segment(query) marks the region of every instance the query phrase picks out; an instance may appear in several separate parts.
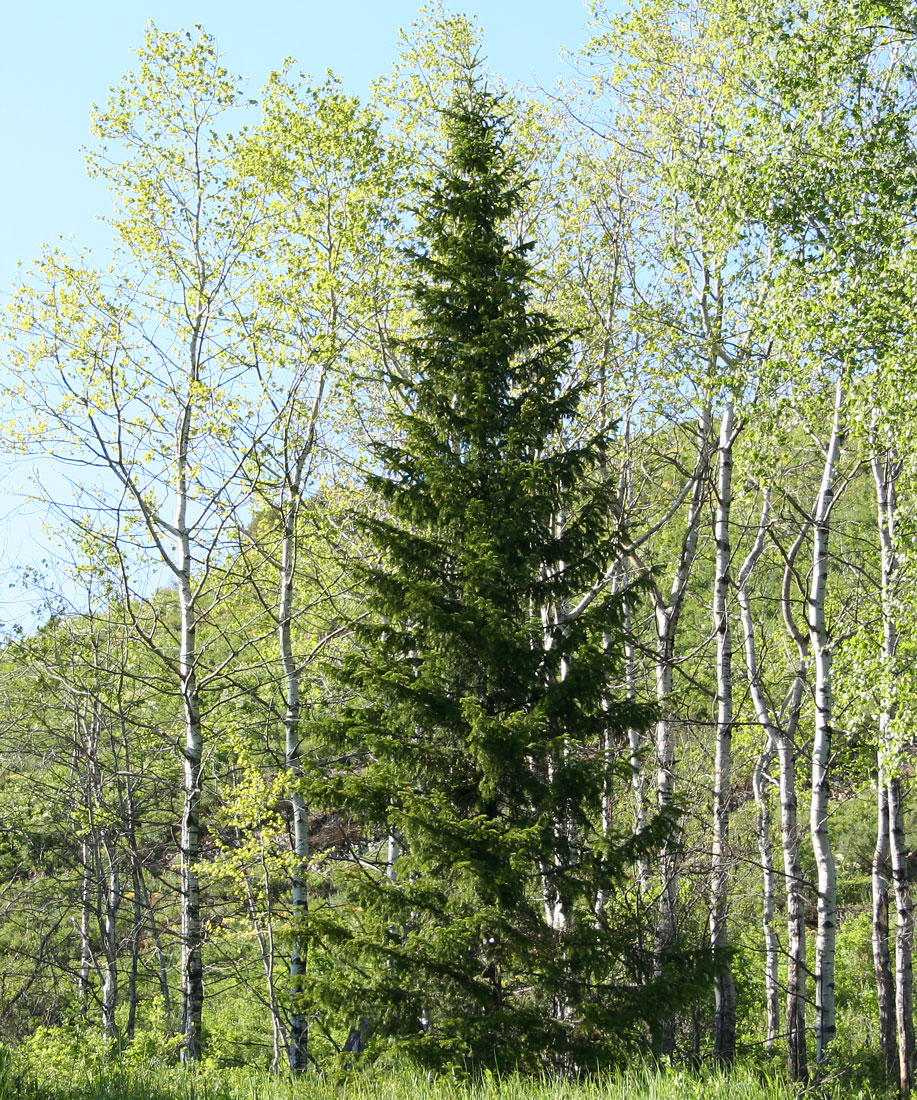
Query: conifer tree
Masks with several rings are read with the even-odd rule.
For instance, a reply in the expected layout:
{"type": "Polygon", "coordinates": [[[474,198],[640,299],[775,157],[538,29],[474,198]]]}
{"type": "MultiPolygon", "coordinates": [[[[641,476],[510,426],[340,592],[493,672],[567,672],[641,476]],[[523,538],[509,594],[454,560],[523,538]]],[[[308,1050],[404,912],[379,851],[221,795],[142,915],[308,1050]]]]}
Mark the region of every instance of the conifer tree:
{"type": "Polygon", "coordinates": [[[415,319],[412,334],[393,354],[388,380],[395,406],[389,442],[377,446],[380,473],[369,479],[377,503],[361,521],[377,554],[361,571],[369,614],[354,625],[355,648],[339,674],[351,698],[338,714],[312,728],[333,760],[309,797],[339,811],[348,845],[338,848],[330,900],[310,914],[315,997],[355,1027],[345,1049],[392,1044],[426,1064],[586,1068],[621,1056],[624,1036],[636,1036],[648,1000],[624,969],[625,943],[611,902],[596,916],[596,897],[609,894],[640,841],[602,836],[600,802],[609,761],[597,748],[610,728],[620,733],[649,721],[645,707],[607,694],[622,643],[622,600],[607,583],[618,546],[600,468],[602,438],[563,443],[587,396],[571,378],[572,340],[534,306],[531,244],[514,244],[508,228],[525,196],[500,103],[468,65],[444,114],[446,159],[415,212],[418,246],[408,254],[415,319]]]}

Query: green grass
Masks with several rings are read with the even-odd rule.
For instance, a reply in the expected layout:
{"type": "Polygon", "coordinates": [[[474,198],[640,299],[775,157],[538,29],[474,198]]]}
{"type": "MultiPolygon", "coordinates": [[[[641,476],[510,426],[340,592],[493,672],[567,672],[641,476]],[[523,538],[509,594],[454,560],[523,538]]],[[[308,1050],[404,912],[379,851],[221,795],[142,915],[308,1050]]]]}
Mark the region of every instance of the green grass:
{"type": "MultiPolygon", "coordinates": [[[[560,1079],[537,1079],[517,1077],[485,1078],[473,1083],[460,1078],[442,1077],[433,1079],[408,1072],[359,1072],[330,1078],[312,1074],[296,1080],[264,1071],[207,1066],[190,1071],[174,1066],[140,1067],[117,1061],[94,1066],[70,1065],[52,1056],[43,1066],[34,1057],[24,1064],[15,1054],[5,1053],[0,1062],[0,1100],[789,1100],[794,1092],[781,1080],[740,1068],[728,1075],[708,1073],[697,1076],[686,1072],[643,1067],[619,1074],[576,1082],[560,1079]]],[[[818,1094],[853,1100],[868,1096],[847,1087],[818,1094]]]]}

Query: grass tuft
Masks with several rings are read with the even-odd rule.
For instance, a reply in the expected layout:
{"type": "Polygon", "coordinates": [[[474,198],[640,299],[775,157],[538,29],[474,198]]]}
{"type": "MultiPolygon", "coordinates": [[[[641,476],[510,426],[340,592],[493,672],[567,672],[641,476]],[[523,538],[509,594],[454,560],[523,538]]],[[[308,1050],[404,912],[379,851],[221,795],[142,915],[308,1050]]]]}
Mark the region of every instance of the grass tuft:
{"type": "MultiPolygon", "coordinates": [[[[220,1067],[206,1064],[192,1069],[159,1065],[139,1066],[126,1060],[101,1061],[89,1066],[52,1058],[42,1065],[33,1058],[20,1061],[15,1053],[0,1048],[0,1100],[790,1100],[797,1095],[781,1078],[742,1068],[727,1074],[712,1072],[697,1074],[647,1064],[611,1076],[572,1081],[567,1079],[484,1076],[475,1081],[446,1076],[434,1078],[412,1071],[358,1071],[334,1077],[307,1074],[300,1078],[271,1074],[265,1070],[220,1067]]],[[[868,1100],[868,1092],[855,1093],[839,1084],[836,1088],[820,1091],[823,1100],[868,1100]]]]}

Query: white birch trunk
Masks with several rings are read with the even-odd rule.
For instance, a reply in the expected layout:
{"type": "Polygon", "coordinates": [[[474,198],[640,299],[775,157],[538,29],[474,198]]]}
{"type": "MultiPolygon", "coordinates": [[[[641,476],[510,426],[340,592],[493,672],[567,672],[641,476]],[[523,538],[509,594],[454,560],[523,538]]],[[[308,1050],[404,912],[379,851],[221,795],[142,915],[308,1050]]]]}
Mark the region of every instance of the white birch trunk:
{"type": "MultiPolygon", "coordinates": [[[[543,904],[546,924],[554,931],[562,932],[568,929],[572,916],[557,886],[556,865],[575,858],[576,839],[569,821],[555,816],[552,825],[555,849],[551,863],[545,863],[542,868],[543,904]],[[567,850],[567,855],[561,856],[562,850],[567,850]]],[[[544,606],[541,613],[545,651],[549,651],[553,647],[557,633],[566,629],[570,610],[568,603],[564,601],[556,607],[544,606]]],[[[559,538],[563,533],[566,520],[563,513],[556,516],[554,523],[555,535],[559,538]]],[[[566,678],[568,670],[566,661],[561,659],[558,675],[562,681],[566,678]]],[[[558,574],[563,572],[566,563],[559,560],[554,567],[558,574]]],[[[553,761],[548,761],[548,777],[552,779],[555,765],[553,761]]]]}
{"type": "Polygon", "coordinates": [[[805,1082],[809,1077],[806,1041],[806,981],[808,974],[807,951],[805,882],[801,865],[796,780],[796,763],[797,751],[794,735],[798,723],[806,677],[806,664],[800,660],[792,690],[789,728],[779,730],[777,743],[781,813],[781,839],[786,897],[787,927],[786,1030],[787,1038],[788,1072],[791,1080],[805,1082]]]}
{"type": "MultiPolygon", "coordinates": [[[[673,683],[674,659],[674,631],[670,625],[672,621],[663,611],[657,615],[656,686],[656,698],[661,710],[655,729],[656,790],[657,810],[668,813],[672,804],[675,789],[673,716],[668,710],[673,683]]],[[[655,937],[654,950],[657,974],[661,972],[665,953],[675,943],[678,882],[677,873],[677,841],[667,839],[660,854],[660,908],[655,937]]],[[[674,1031],[670,1040],[667,1033],[662,1040],[662,1054],[673,1053],[674,1031]]]]}
{"type": "MultiPolygon", "coordinates": [[[[716,662],[717,700],[712,850],[711,855],[710,944],[715,954],[725,954],[729,945],[727,924],[729,889],[729,801],[731,790],[733,706],[732,642],[728,603],[731,559],[730,526],[732,491],[733,446],[736,434],[734,406],[729,398],[722,414],[719,441],[715,525],[716,552],[713,609],[713,624],[717,642],[716,662]]],[[[736,989],[731,967],[722,963],[715,979],[714,1061],[728,1066],[734,1061],[736,1021],[736,989]]]]}
{"type": "MultiPolygon", "coordinates": [[[[295,389],[289,393],[282,412],[288,449],[284,457],[281,509],[282,534],[277,609],[277,641],[283,676],[285,765],[292,813],[293,844],[290,889],[293,935],[290,958],[290,1022],[287,1043],[287,1058],[292,1072],[301,1073],[310,1062],[308,1022],[299,1002],[304,991],[308,960],[305,955],[299,931],[304,927],[308,914],[308,890],[306,874],[310,855],[309,812],[300,788],[303,773],[301,747],[301,669],[295,658],[292,633],[294,619],[297,563],[297,531],[310,460],[312,456],[327,377],[327,363],[318,370],[316,386],[303,435],[296,430],[299,395],[295,389]]],[[[336,313],[332,312],[332,328],[336,323],[336,313]]]]}
{"type": "MultiPolygon", "coordinates": [[[[614,811],[614,792],[613,777],[615,748],[610,730],[605,729],[602,744],[604,771],[601,816],[603,837],[608,837],[612,830],[614,811]]],[[[604,910],[608,900],[608,890],[603,882],[598,889],[594,908],[596,916],[600,917],[604,910]]],[[[612,640],[606,632],[603,636],[603,651],[607,652],[612,640]]],[[[606,698],[603,702],[603,712],[608,713],[608,702],[606,698]]]]}
{"type": "MultiPolygon", "coordinates": [[[[880,715],[880,804],[884,793],[888,820],[888,849],[894,886],[896,913],[895,974],[895,1017],[899,1091],[906,1096],[914,1087],[916,1053],[913,1018],[913,965],[914,916],[904,826],[903,791],[895,757],[891,725],[894,715],[894,705],[885,699],[880,715]]],[[[889,449],[883,461],[874,454],[871,464],[876,490],[881,559],[883,638],[883,661],[887,679],[894,675],[898,631],[895,605],[899,597],[899,569],[896,548],[896,484],[900,466],[893,449],[889,449]]]]}
{"type": "Polygon", "coordinates": [[[181,973],[180,977],[182,1006],[181,1032],[183,1036],[182,1061],[188,1063],[200,1061],[203,1000],[203,972],[199,874],[197,865],[200,859],[201,847],[200,816],[203,742],[195,666],[196,627],[190,577],[190,553],[186,536],[182,541],[179,592],[181,631],[179,662],[185,725],[185,738],[183,759],[184,805],[181,826],[181,973]]]}
{"type": "Polygon", "coordinates": [[[203,744],[197,671],[197,612],[192,576],[193,564],[189,518],[189,452],[192,418],[192,387],[198,382],[197,351],[197,331],[192,341],[191,364],[188,381],[188,396],[180,416],[176,436],[175,516],[176,564],[180,626],[178,671],[184,718],[183,791],[184,800],[180,840],[181,870],[180,876],[181,940],[180,986],[182,1007],[181,1032],[183,1039],[180,1058],[185,1064],[200,1061],[204,987],[203,977],[201,909],[198,865],[201,853],[201,827],[200,820],[203,744]]]}
{"type": "Polygon", "coordinates": [[[883,755],[880,746],[878,766],[876,842],[872,862],[872,946],[877,995],[879,1026],[879,1045],[884,1057],[886,1076],[890,1081],[897,1077],[898,1063],[895,1012],[895,988],[889,944],[889,865],[890,849],[888,795],[883,755]]]}
{"type": "Polygon", "coordinates": [[[102,1022],[103,1032],[112,1039],[118,1039],[118,1030],[116,1015],[119,989],[118,980],[118,950],[117,921],[121,898],[120,877],[115,854],[110,844],[106,843],[104,847],[108,866],[106,889],[104,902],[102,935],[105,961],[102,989],[102,1022]]]}
{"type": "Polygon", "coordinates": [[[762,873],[762,917],[765,964],[764,968],[767,1029],[766,1047],[773,1050],[780,1028],[779,997],[779,943],[775,925],[776,876],[774,872],[771,833],[771,816],[769,786],[772,782],[768,771],[777,752],[777,731],[763,692],[758,667],[752,612],[747,587],[749,577],[763,550],[765,537],[769,522],[769,499],[766,493],[756,540],[737,577],[737,597],[742,625],[746,672],[755,715],[765,734],[766,739],[753,773],[753,790],[758,811],[756,833],[762,873]]]}
{"type": "Polygon", "coordinates": [[[896,937],[896,1018],[899,1066],[899,1089],[902,1095],[908,1095],[914,1087],[915,1075],[915,1040],[913,1014],[913,977],[912,966],[914,931],[914,914],[905,840],[902,785],[898,776],[888,781],[888,798],[890,829],[890,852],[895,895],[897,920],[896,937]]]}
{"type": "MultiPolygon", "coordinates": [[[[291,1009],[288,1048],[288,1061],[292,1072],[302,1072],[308,1064],[308,1021],[298,1003],[303,991],[307,965],[298,931],[304,924],[308,911],[308,896],[305,876],[309,858],[309,837],[308,808],[297,785],[303,774],[300,747],[301,712],[299,671],[294,657],[292,639],[296,522],[299,507],[293,506],[285,514],[281,563],[278,635],[283,672],[285,701],[284,721],[286,768],[290,782],[293,834],[293,860],[290,887],[291,891],[293,936],[290,959],[291,1009]]],[[[299,479],[293,489],[295,501],[299,499],[299,479]]]]}
{"type": "Polygon", "coordinates": [[[80,845],[81,873],[81,890],[79,930],[81,947],[77,987],[77,993],[83,1019],[88,1019],[89,980],[93,962],[90,935],[90,929],[92,913],[93,873],[92,851],[89,842],[85,840],[80,845]]]}
{"type": "MultiPolygon", "coordinates": [[[[644,746],[640,744],[640,730],[628,728],[627,735],[633,800],[634,832],[639,835],[646,828],[646,776],[644,766],[644,746]]],[[[613,773],[616,749],[610,731],[606,731],[603,749],[604,753],[606,774],[602,802],[602,820],[603,836],[608,837],[612,830],[615,800],[613,773]]],[[[625,603],[623,614],[625,634],[625,692],[629,702],[636,702],[636,655],[632,635],[632,613],[629,603],[625,603]]],[[[645,854],[638,856],[636,883],[640,900],[645,897],[649,886],[649,862],[645,854]]],[[[608,890],[603,886],[598,893],[595,910],[600,915],[608,901],[608,890]]],[[[603,646],[607,650],[612,641],[606,634],[603,638],[603,646]]],[[[629,580],[626,565],[622,582],[626,586],[629,580]]]]}
{"type": "Polygon", "coordinates": [[[144,921],[141,897],[132,867],[131,877],[133,918],[130,939],[131,953],[127,992],[128,1012],[125,1030],[126,1039],[130,1042],[134,1037],[136,1026],[136,1015],[140,1000],[138,982],[142,932],[144,921]]]}
{"type": "Polygon", "coordinates": [[[808,532],[808,522],[801,527],[786,559],[781,592],[781,608],[787,631],[797,648],[799,661],[788,701],[789,713],[787,723],[778,728],[778,753],[780,768],[781,825],[786,893],[788,942],[786,1023],[789,1075],[792,1081],[808,1081],[808,1059],[805,1011],[807,1003],[806,984],[808,978],[805,886],[800,859],[796,775],[797,751],[795,736],[799,726],[803,697],[808,680],[809,636],[796,623],[792,608],[791,594],[796,559],[808,532]]]}
{"type": "Polygon", "coordinates": [[[816,1063],[821,1070],[827,1063],[828,1051],[836,1030],[835,995],[835,958],[837,907],[836,868],[829,835],[830,769],[832,759],[833,709],[832,669],[833,651],[826,624],[825,609],[829,555],[830,513],[835,499],[837,468],[844,436],[841,420],[844,391],[839,380],[836,384],[832,426],[813,518],[813,546],[812,573],[808,596],[807,623],[815,669],[814,698],[815,707],[812,755],[812,780],[810,810],[810,827],[817,872],[817,925],[815,963],[816,1007],[815,1030],[816,1063]]]}
{"type": "Polygon", "coordinates": [[[749,688],[756,716],[770,744],[774,744],[778,756],[781,821],[781,845],[786,902],[787,926],[786,1030],[788,1073],[791,1080],[805,1082],[808,1078],[805,1017],[807,964],[807,951],[805,925],[806,904],[800,856],[797,808],[795,734],[798,727],[807,669],[808,638],[796,625],[792,612],[790,595],[795,559],[805,538],[807,526],[800,531],[786,558],[781,597],[782,610],[788,633],[798,648],[799,659],[785,707],[788,711],[787,720],[778,722],[771,712],[763,691],[756,654],[753,619],[747,589],[748,578],[762,552],[769,523],[769,498],[766,492],[757,539],[738,576],[737,593],[741,613],[749,688]]]}
{"type": "Polygon", "coordinates": [[[78,701],[74,711],[74,770],[83,771],[83,796],[86,815],[86,837],[81,843],[81,901],[80,924],[81,955],[78,983],[78,992],[84,1019],[88,1016],[90,975],[95,970],[97,980],[105,981],[92,948],[91,929],[94,917],[98,927],[104,928],[104,892],[101,881],[102,865],[99,830],[97,826],[96,808],[100,792],[100,779],[98,769],[99,708],[93,701],[88,721],[78,701]]]}
{"type": "Polygon", "coordinates": [[[780,1030],[779,941],[775,924],[776,898],[776,877],[774,873],[770,799],[770,786],[773,781],[769,773],[771,764],[776,754],[776,739],[768,738],[757,760],[753,775],[753,789],[757,807],[756,836],[762,876],[762,925],[764,945],[764,967],[765,1001],[767,1027],[765,1044],[767,1050],[773,1051],[780,1030]]]}
{"type": "MultiPolygon", "coordinates": [[[[630,759],[631,783],[634,806],[634,829],[638,834],[646,828],[647,821],[646,804],[646,776],[644,764],[644,747],[641,743],[639,730],[631,727],[628,731],[628,740],[630,759]]],[[[636,680],[636,658],[634,642],[632,636],[632,614],[630,606],[626,603],[624,611],[624,625],[626,633],[625,648],[625,674],[626,696],[629,702],[635,702],[637,697],[636,680]]],[[[637,869],[637,882],[640,899],[645,897],[649,887],[649,861],[644,854],[638,858],[637,869]]]]}
{"type": "MultiPolygon", "coordinates": [[[[675,640],[688,582],[696,555],[711,454],[710,412],[706,409],[699,421],[698,460],[693,474],[690,501],[679,555],[668,598],[664,599],[655,585],[651,587],[656,628],[655,665],[656,699],[660,715],[655,728],[656,799],[658,812],[665,814],[671,813],[675,789],[675,772],[674,717],[671,706],[675,659],[675,640]]],[[[659,856],[660,892],[659,911],[654,939],[654,967],[657,978],[662,972],[666,957],[675,944],[677,936],[678,858],[679,842],[671,834],[664,844],[659,856]]],[[[675,1018],[670,1014],[662,1021],[656,1045],[659,1054],[670,1057],[675,1051],[675,1018]]]]}

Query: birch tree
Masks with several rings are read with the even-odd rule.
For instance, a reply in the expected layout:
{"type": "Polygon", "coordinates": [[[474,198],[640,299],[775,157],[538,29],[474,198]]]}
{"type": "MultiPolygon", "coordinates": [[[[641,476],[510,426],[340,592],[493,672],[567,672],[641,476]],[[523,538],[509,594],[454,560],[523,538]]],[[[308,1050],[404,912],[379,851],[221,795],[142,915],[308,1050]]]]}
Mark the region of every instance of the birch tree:
{"type": "Polygon", "coordinates": [[[765,964],[764,969],[767,1022],[766,1043],[768,1050],[774,1049],[780,1028],[779,995],[779,939],[775,928],[776,904],[776,877],[774,873],[769,785],[772,781],[769,770],[777,751],[778,734],[767,703],[760,674],[753,616],[748,587],[751,575],[763,552],[770,519],[769,493],[765,492],[755,540],[736,577],[736,597],[740,611],[746,674],[754,712],[765,735],[765,741],[754,767],[753,788],[757,811],[756,834],[762,874],[762,916],[765,964]]]}
{"type": "Polygon", "coordinates": [[[894,730],[895,711],[894,692],[884,678],[894,674],[898,656],[898,624],[901,582],[897,546],[897,485],[903,467],[894,446],[888,446],[883,453],[872,453],[870,465],[875,487],[880,550],[882,625],[881,662],[886,672],[880,681],[886,686],[879,716],[879,740],[877,806],[878,826],[874,869],[875,885],[874,947],[879,997],[881,1036],[887,1062],[887,1075],[892,1079],[897,1071],[899,1090],[906,1096],[914,1086],[915,1054],[912,991],[913,981],[912,964],[914,929],[913,905],[904,831],[903,794],[900,761],[894,730]],[[890,863],[897,911],[894,979],[888,944],[888,882],[886,869],[890,863]],[[893,1019],[888,1008],[894,1005],[893,1019]]]}
{"type": "Polygon", "coordinates": [[[852,694],[860,699],[870,722],[877,720],[876,845],[873,858],[873,950],[879,1012],[880,1040],[889,1081],[896,1080],[901,1094],[906,1096],[914,1087],[915,1051],[912,1010],[914,916],[904,821],[906,783],[902,757],[912,737],[911,696],[913,686],[906,657],[902,661],[902,628],[911,615],[904,596],[908,554],[902,549],[908,543],[908,501],[911,470],[910,396],[903,384],[909,366],[900,360],[901,348],[889,360],[881,356],[874,377],[866,382],[861,398],[868,395],[864,436],[875,497],[880,582],[878,623],[881,635],[868,634],[853,641],[848,674],[853,683],[852,694]],[[889,912],[892,892],[896,918],[893,957],[891,951],[889,912]]]}
{"type": "MultiPolygon", "coordinates": [[[[254,502],[261,518],[253,536],[240,548],[244,574],[259,592],[270,575],[277,586],[273,597],[259,596],[276,637],[279,678],[283,686],[282,720],[285,764],[293,830],[291,896],[294,930],[304,926],[308,906],[309,814],[299,785],[303,775],[302,720],[303,677],[324,643],[341,633],[333,624],[336,581],[326,556],[309,561],[303,515],[311,497],[330,493],[335,479],[331,451],[346,445],[345,411],[354,398],[354,377],[363,376],[384,323],[389,293],[384,276],[388,255],[384,232],[395,180],[379,131],[379,118],[331,81],[319,88],[293,82],[291,72],[274,75],[265,92],[264,121],[251,136],[245,155],[249,169],[274,198],[270,218],[262,222],[264,248],[273,256],[274,272],[258,274],[258,312],[247,320],[258,386],[271,421],[249,463],[254,502]],[[307,590],[313,605],[308,628],[302,630],[308,654],[299,653],[295,637],[307,590]],[[324,584],[327,609],[324,628],[314,606],[316,589],[324,584]],[[249,563],[263,560],[264,566],[249,570],[249,563]]],[[[307,968],[298,931],[293,936],[289,963],[292,999],[287,1044],[290,1068],[301,1072],[309,1062],[307,1020],[300,1007],[307,968]]]]}
{"type": "MultiPolygon", "coordinates": [[[[714,951],[725,955],[728,944],[727,930],[729,858],[729,805],[731,794],[732,754],[732,732],[734,721],[732,650],[732,633],[730,619],[731,556],[730,522],[733,490],[732,481],[732,450],[737,433],[733,403],[728,397],[721,418],[718,446],[718,465],[716,489],[715,542],[716,552],[713,609],[713,623],[717,641],[716,663],[717,685],[717,702],[711,889],[710,942],[714,951]]],[[[735,982],[731,970],[725,968],[717,974],[716,987],[714,1057],[722,1063],[731,1064],[735,1056],[736,1000],[735,982]]]]}
{"type": "Polygon", "coordinates": [[[802,869],[798,815],[797,769],[799,751],[797,739],[808,670],[808,639],[797,627],[793,613],[792,588],[796,560],[807,530],[802,527],[788,552],[782,551],[781,613],[798,658],[794,665],[790,681],[779,704],[773,704],[759,659],[758,637],[762,623],[756,623],[749,587],[753,572],[774,532],[770,493],[766,488],[755,541],[737,576],[737,597],[741,618],[746,672],[754,714],[766,739],[754,774],[755,794],[759,804],[759,849],[763,873],[763,909],[766,944],[766,990],[768,1013],[768,1037],[776,1036],[777,1026],[775,1018],[778,975],[776,936],[771,926],[775,904],[773,879],[766,826],[766,765],[772,755],[777,755],[784,893],[786,913],[786,992],[784,1033],[786,1038],[789,1079],[804,1082],[809,1078],[806,1044],[807,958],[805,881],[802,869]]]}
{"type": "MultiPolygon", "coordinates": [[[[657,803],[663,808],[673,799],[676,715],[672,712],[673,690],[679,659],[676,635],[697,558],[713,543],[714,594],[710,610],[716,642],[712,806],[713,825],[710,855],[710,941],[723,963],[716,987],[714,1058],[728,1063],[734,1055],[735,1031],[733,981],[727,964],[729,864],[728,846],[733,724],[731,612],[731,472],[737,435],[747,413],[762,392],[761,371],[771,346],[766,321],[772,293],[772,253],[746,202],[747,164],[724,148],[724,136],[741,123],[741,86],[720,64],[721,50],[706,9],[696,4],[647,3],[631,16],[615,20],[606,16],[608,28],[588,46],[588,60],[601,75],[622,59],[607,80],[613,112],[608,142],[633,157],[633,201],[638,210],[625,249],[631,262],[630,320],[643,337],[634,372],[641,407],[651,398],[684,430],[690,420],[697,424],[690,460],[680,453],[675,461],[680,489],[647,560],[659,554],[658,545],[681,528],[670,556],[671,590],[651,585],[655,622],[656,699],[661,711],[655,742],[657,803]],[[707,528],[707,502],[713,489],[713,523],[707,528]]],[[[676,882],[671,854],[661,853],[660,912],[656,935],[657,960],[674,943],[676,882]]],[[[674,1042],[671,1027],[660,1048],[670,1053],[674,1042]]],[[[648,417],[642,410],[640,420],[645,434],[648,417]]]]}
{"type": "MultiPolygon", "coordinates": [[[[59,806],[66,822],[65,835],[54,840],[55,856],[43,869],[58,898],[53,905],[46,904],[48,925],[53,927],[58,913],[72,934],[42,966],[75,980],[76,999],[83,1022],[93,1031],[100,1021],[103,1035],[113,1041],[133,1038],[140,997],[152,992],[140,970],[140,941],[148,940],[156,991],[169,1006],[169,988],[162,942],[164,916],[150,898],[150,875],[162,871],[154,852],[161,847],[168,817],[168,795],[176,773],[171,751],[158,735],[157,718],[166,719],[168,706],[138,673],[144,662],[133,642],[97,562],[81,562],[65,593],[30,585],[30,592],[50,618],[36,632],[7,642],[7,658],[16,662],[17,673],[8,686],[8,707],[21,708],[13,736],[3,738],[4,758],[17,759],[21,786],[46,804],[59,806]]],[[[6,915],[10,928],[17,927],[29,902],[25,895],[6,915]]],[[[39,986],[46,988],[52,983],[42,975],[39,986]]]]}
{"type": "Polygon", "coordinates": [[[241,320],[250,312],[249,267],[239,263],[254,243],[254,230],[265,215],[262,202],[240,174],[234,142],[225,135],[227,113],[243,103],[239,82],[224,70],[210,37],[164,33],[152,28],[138,54],[138,69],[113,90],[108,106],[94,113],[93,130],[100,144],[89,160],[91,171],[107,181],[114,198],[114,250],[110,268],[95,268],[87,255],[48,250],[15,296],[10,315],[19,383],[13,395],[26,425],[23,446],[42,448],[83,471],[63,509],[119,581],[133,632],[147,647],[180,702],[183,716],[180,736],[184,803],[181,824],[181,1025],[184,1061],[200,1059],[204,974],[200,877],[205,708],[201,696],[219,669],[205,671],[207,644],[201,633],[202,620],[231,595],[232,582],[219,577],[220,556],[249,491],[243,470],[260,432],[258,397],[246,379],[253,355],[241,320]],[[180,621],[174,638],[150,626],[147,575],[176,586],[180,621]]]}
{"type": "Polygon", "coordinates": [[[812,755],[812,778],[810,812],[810,828],[817,869],[817,913],[818,921],[815,954],[816,1017],[815,1022],[816,1063],[825,1064],[828,1047],[835,1036],[835,944],[837,921],[837,891],[836,868],[828,827],[834,703],[832,679],[833,648],[825,613],[829,560],[830,521],[838,490],[838,468],[845,437],[843,382],[835,382],[831,430],[826,446],[822,478],[812,515],[813,537],[811,580],[808,593],[806,622],[815,666],[814,695],[815,716],[812,755]]]}

